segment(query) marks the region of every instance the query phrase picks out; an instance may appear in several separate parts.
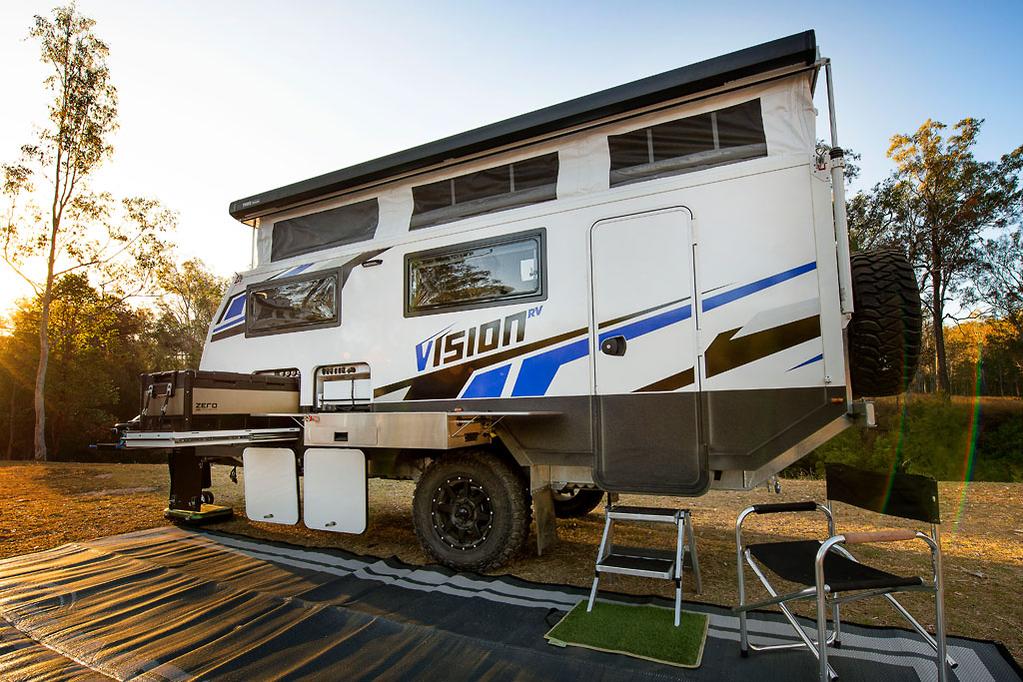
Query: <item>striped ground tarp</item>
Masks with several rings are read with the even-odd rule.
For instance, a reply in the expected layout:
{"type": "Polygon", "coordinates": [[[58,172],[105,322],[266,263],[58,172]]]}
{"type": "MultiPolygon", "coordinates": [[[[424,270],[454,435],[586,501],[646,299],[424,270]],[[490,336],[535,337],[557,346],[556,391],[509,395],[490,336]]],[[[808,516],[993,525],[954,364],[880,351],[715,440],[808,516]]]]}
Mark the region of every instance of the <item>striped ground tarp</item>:
{"type": "MultiPolygon", "coordinates": [[[[0,679],[92,680],[97,679],[183,680],[342,679],[645,680],[814,680],[816,661],[805,651],[762,654],[743,659],[738,656],[738,620],[725,608],[693,604],[686,607],[710,614],[709,635],[701,667],[691,671],[579,648],[562,649],[545,644],[543,633],[586,594],[582,588],[531,583],[507,576],[495,577],[456,573],[437,567],[420,567],[328,549],[310,549],[211,532],[160,528],[79,543],[0,561],[0,679]]],[[[831,659],[842,681],[936,680],[930,647],[908,630],[843,626],[843,646],[831,659]]],[[[950,653],[958,662],[955,679],[982,682],[1021,680],[1020,671],[1000,646],[990,642],[950,638],[950,653]]],[[[793,641],[792,629],[770,613],[753,617],[750,629],[759,644],[793,641]]],[[[658,598],[647,599],[602,593],[603,598],[670,604],[658,598]]]]}

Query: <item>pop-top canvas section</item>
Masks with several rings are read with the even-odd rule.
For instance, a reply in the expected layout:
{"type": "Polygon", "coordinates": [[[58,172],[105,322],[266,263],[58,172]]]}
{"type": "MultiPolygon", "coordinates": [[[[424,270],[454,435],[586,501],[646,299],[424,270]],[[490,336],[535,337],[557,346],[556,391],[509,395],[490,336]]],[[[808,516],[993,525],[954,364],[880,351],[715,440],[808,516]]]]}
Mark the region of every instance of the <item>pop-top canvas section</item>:
{"type": "MultiPolygon", "coordinates": [[[[808,74],[801,74],[702,100],[628,118],[517,152],[519,160],[503,163],[485,159],[459,164],[424,176],[423,180],[396,182],[381,189],[376,197],[335,198],[314,207],[261,218],[257,236],[258,263],[264,264],[336,249],[337,255],[370,249],[385,236],[399,242],[403,233],[440,229],[455,222],[487,216],[491,223],[515,209],[546,211],[556,199],[594,195],[594,200],[611,190],[680,175],[679,187],[700,180],[700,172],[728,166],[740,175],[749,169],[741,164],[766,158],[791,157],[795,163],[809,163],[815,147],[815,116],[808,74]]],[[[509,220],[523,216],[508,214],[509,220]]]]}
{"type": "MultiPolygon", "coordinates": [[[[798,163],[808,163],[815,147],[812,89],[816,67],[804,51],[799,61],[681,97],[658,101],[562,131],[552,130],[512,146],[495,144],[490,152],[479,152],[461,162],[456,156],[391,181],[380,181],[320,200],[306,198],[301,204],[262,214],[256,221],[257,261],[261,266],[311,254],[335,257],[403,241],[410,232],[441,233],[455,222],[462,229],[514,220],[551,211],[556,200],[623,190],[641,183],[677,176],[679,189],[691,183],[695,173],[723,167],[739,168],[766,158],[799,154],[798,163]]],[[[282,196],[307,196],[313,189],[298,192],[303,185],[320,186],[333,176],[463,138],[479,138],[481,131],[537,118],[586,100],[604,100],[611,94],[677,73],[669,72],[387,157],[266,193],[267,207],[282,196]]],[[[691,70],[714,60],[680,70],[691,70]]]]}

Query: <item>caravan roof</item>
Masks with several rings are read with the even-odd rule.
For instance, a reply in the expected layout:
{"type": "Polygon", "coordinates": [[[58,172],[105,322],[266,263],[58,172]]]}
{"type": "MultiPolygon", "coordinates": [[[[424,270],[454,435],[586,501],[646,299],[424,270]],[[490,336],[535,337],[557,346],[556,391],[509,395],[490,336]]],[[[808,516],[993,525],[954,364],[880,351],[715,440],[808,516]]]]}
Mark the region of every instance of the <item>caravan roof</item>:
{"type": "Polygon", "coordinates": [[[232,202],[229,211],[238,220],[252,219],[294,204],[427,167],[444,161],[477,153],[601,119],[609,116],[715,88],[730,82],[785,67],[813,64],[817,56],[815,33],[810,30],[628,83],[412,148],[232,202]]]}

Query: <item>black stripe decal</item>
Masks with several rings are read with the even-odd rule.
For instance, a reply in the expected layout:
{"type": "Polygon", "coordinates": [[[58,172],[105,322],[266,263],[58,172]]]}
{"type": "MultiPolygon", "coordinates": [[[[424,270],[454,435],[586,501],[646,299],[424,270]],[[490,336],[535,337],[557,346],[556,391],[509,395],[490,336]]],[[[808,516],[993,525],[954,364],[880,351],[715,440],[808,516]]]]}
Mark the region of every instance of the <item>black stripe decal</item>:
{"type": "Polygon", "coordinates": [[[598,329],[602,329],[658,310],[689,300],[689,296],[683,298],[643,310],[606,321],[598,323],[598,329]]]}
{"type": "Polygon", "coordinates": [[[787,349],[820,336],[820,317],[816,315],[779,326],[750,334],[733,340],[734,335],[742,328],[733,329],[718,334],[705,353],[705,361],[707,377],[711,377],[787,349]]]}
{"type": "Polygon", "coordinates": [[[211,338],[211,342],[217,341],[244,333],[245,324],[243,322],[235,326],[226,330],[213,334],[211,338]]]}
{"type": "Polygon", "coordinates": [[[692,384],[695,380],[694,368],[690,368],[638,389],[634,392],[672,391],[692,384]]]}
{"type": "Polygon", "coordinates": [[[341,269],[341,285],[342,293],[345,284],[354,268],[359,266],[383,253],[388,249],[384,248],[365,252],[351,259],[344,264],[341,269]]]}

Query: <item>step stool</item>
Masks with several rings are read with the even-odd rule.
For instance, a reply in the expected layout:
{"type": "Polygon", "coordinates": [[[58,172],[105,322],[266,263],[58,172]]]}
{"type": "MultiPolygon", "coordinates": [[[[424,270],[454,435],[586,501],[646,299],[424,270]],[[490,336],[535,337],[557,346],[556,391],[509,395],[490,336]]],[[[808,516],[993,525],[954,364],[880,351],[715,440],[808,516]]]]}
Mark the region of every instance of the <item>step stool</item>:
{"type": "Polygon", "coordinates": [[[597,592],[601,572],[671,580],[675,581],[675,603],[674,626],[680,626],[682,591],[682,578],[685,559],[688,554],[694,574],[697,593],[702,593],[702,584],[690,512],[688,509],[672,509],[618,505],[609,503],[605,512],[605,526],[596,562],[594,579],[586,612],[591,612],[597,592]],[[676,550],[627,547],[613,544],[613,525],[615,521],[631,521],[674,524],[677,528],[676,550]]]}

